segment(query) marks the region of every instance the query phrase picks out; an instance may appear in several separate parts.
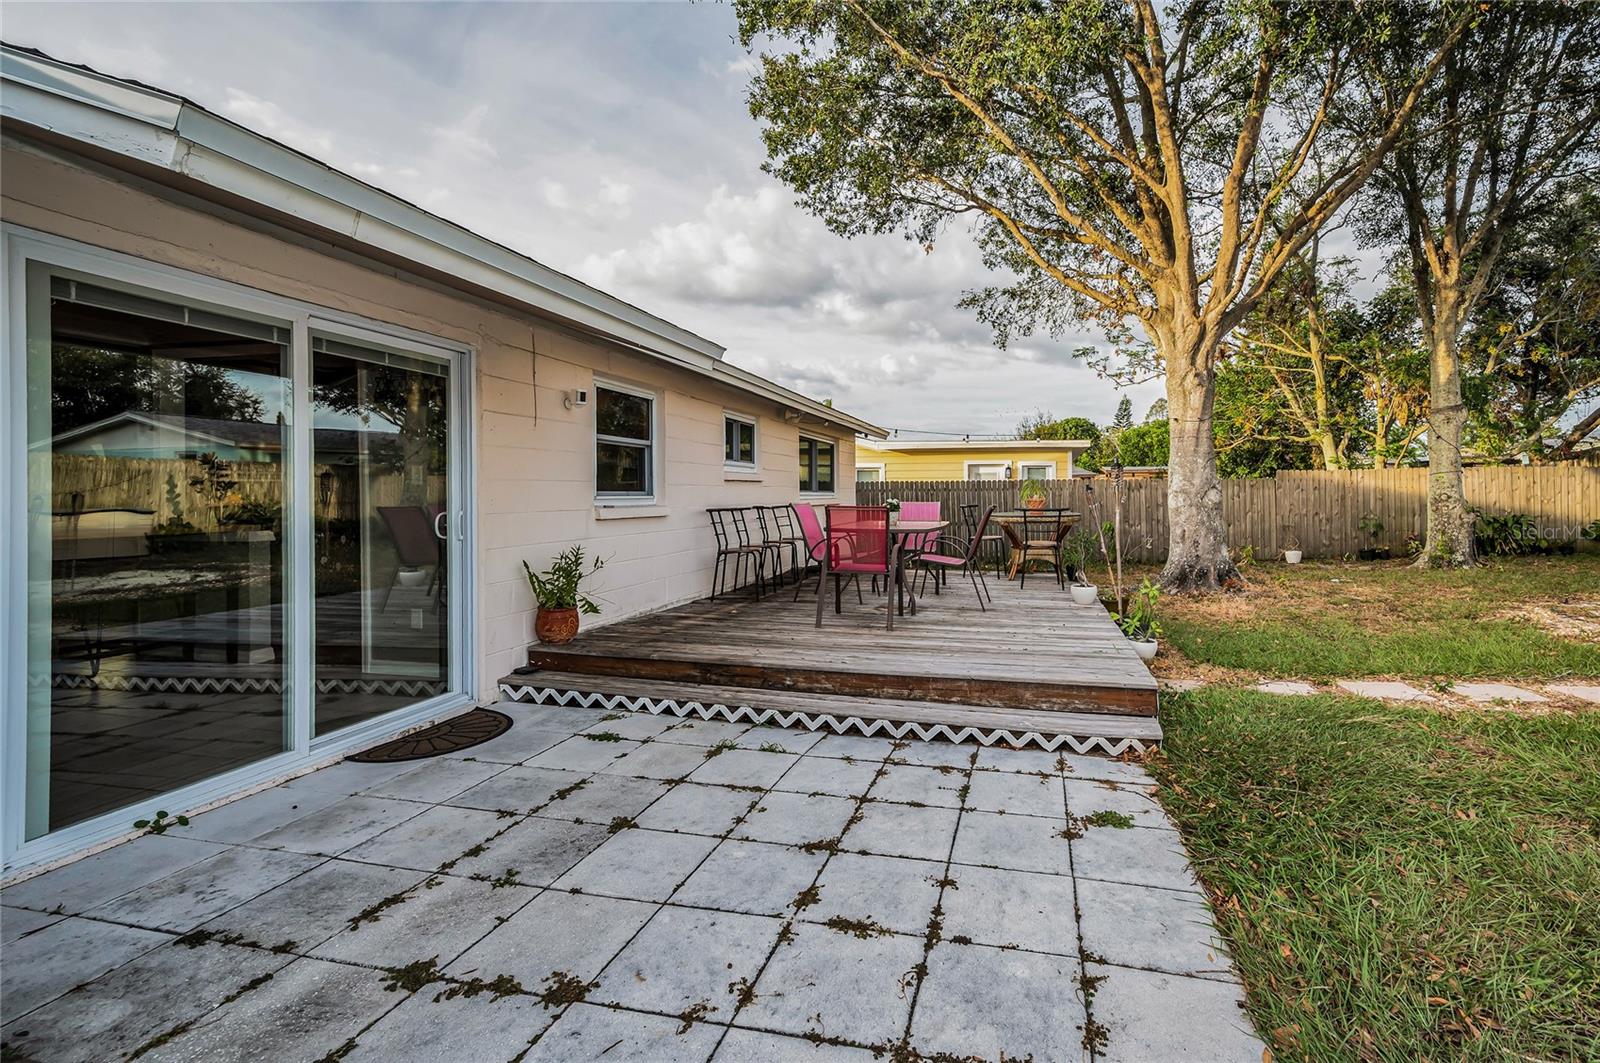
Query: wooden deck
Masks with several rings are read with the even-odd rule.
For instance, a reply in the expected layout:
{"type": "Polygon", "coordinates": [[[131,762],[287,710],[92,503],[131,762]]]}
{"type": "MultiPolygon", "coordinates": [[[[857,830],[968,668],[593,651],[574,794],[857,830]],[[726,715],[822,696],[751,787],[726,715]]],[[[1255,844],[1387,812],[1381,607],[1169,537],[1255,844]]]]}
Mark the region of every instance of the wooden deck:
{"type": "Polygon", "coordinates": [[[842,615],[825,610],[822,628],[815,627],[815,599],[808,593],[791,603],[789,588],[767,598],[702,601],[586,631],[568,646],[534,645],[526,667],[501,680],[505,696],[548,703],[586,704],[853,731],[983,741],[1121,752],[1160,741],[1156,682],[1101,606],[1077,607],[1047,574],[1023,589],[1012,583],[990,580],[995,602],[983,613],[965,581],[922,599],[918,615],[899,618],[893,631],[885,629],[881,597],[859,605],[848,591],[842,615]]]}

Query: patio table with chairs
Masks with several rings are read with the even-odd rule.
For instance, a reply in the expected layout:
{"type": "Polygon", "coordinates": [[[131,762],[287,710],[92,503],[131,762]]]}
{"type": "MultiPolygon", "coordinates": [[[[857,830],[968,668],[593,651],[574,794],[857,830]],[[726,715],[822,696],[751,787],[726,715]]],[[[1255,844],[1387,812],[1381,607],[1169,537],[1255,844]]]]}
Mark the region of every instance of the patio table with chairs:
{"type": "Polygon", "coordinates": [[[1080,513],[1065,509],[1040,508],[994,513],[992,518],[1004,535],[1009,552],[1007,563],[1007,577],[1025,583],[1029,563],[1048,563],[1055,572],[1058,584],[1065,586],[1066,574],[1060,559],[1061,544],[1080,520],[1080,513]]]}
{"type": "Polygon", "coordinates": [[[987,531],[992,509],[979,515],[964,515],[966,537],[951,533],[955,522],[942,516],[939,502],[906,502],[895,512],[884,506],[830,505],[818,508],[806,503],[707,510],[717,545],[710,600],[746,590],[755,599],[793,581],[795,601],[808,581],[817,579],[818,624],[821,620],[823,593],[830,576],[834,582],[835,613],[841,611],[846,584],[853,584],[859,604],[866,604],[860,577],[868,575],[872,594],[887,594],[886,625],[892,628],[895,615],[914,614],[931,578],[935,595],[941,592],[953,571],[969,577],[981,608],[991,599],[982,570],[982,552],[999,537],[987,531]],[[920,571],[918,587],[912,588],[912,568],[920,571]]]}

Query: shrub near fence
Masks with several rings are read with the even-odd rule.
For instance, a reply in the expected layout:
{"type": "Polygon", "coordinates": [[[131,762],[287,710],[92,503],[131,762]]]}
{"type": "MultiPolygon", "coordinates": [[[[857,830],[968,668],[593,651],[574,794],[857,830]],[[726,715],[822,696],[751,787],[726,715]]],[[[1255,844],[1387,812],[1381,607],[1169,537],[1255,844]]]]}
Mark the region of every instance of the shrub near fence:
{"type": "MultiPolygon", "coordinates": [[[[1340,558],[1370,546],[1385,546],[1400,555],[1410,535],[1424,536],[1426,525],[1427,468],[1283,472],[1272,478],[1223,480],[1223,510],[1230,548],[1249,548],[1260,558],[1276,557],[1292,542],[1297,542],[1307,557],[1340,558]],[[1374,537],[1360,527],[1365,516],[1376,518],[1383,530],[1374,537]]],[[[1525,513],[1533,517],[1545,538],[1576,539],[1585,525],[1600,517],[1600,468],[1551,465],[1469,468],[1465,473],[1468,504],[1494,514],[1525,513]]],[[[856,484],[857,502],[876,506],[888,498],[942,502],[947,518],[959,518],[959,505],[1018,509],[1017,480],[1005,481],[896,481],[856,484]]],[[[1164,561],[1168,536],[1166,479],[1124,480],[1124,553],[1131,561],[1164,561]]],[[[1111,481],[1105,477],[1046,482],[1047,505],[1089,514],[1087,487],[1092,484],[1107,520],[1112,512],[1111,481]]]]}

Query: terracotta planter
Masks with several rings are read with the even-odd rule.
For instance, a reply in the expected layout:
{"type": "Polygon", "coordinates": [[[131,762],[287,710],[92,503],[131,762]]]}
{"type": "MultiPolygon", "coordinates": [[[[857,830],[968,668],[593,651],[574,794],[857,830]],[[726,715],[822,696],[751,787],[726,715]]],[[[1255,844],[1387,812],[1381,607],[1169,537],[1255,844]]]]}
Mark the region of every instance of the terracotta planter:
{"type": "Polygon", "coordinates": [[[1036,511],[1044,509],[1047,501],[1046,497],[1035,497],[1027,500],[1024,504],[1027,509],[1036,511]]]}
{"type": "Polygon", "coordinates": [[[546,644],[566,644],[573,640],[579,629],[579,614],[577,608],[546,608],[541,606],[537,609],[535,621],[535,634],[539,641],[546,644]]]}

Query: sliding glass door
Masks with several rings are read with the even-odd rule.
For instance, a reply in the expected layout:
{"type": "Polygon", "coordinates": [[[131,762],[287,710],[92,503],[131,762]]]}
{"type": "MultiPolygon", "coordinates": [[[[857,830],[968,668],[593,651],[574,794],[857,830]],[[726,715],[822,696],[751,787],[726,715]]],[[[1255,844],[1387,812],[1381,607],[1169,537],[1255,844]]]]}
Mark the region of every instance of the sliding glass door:
{"type": "Polygon", "coordinates": [[[315,495],[315,733],[320,736],[446,690],[450,661],[450,395],[448,362],[314,334],[312,341],[312,381],[315,495]]]}
{"type": "Polygon", "coordinates": [[[31,658],[28,724],[27,837],[41,835],[282,752],[289,742],[283,641],[285,453],[290,395],[288,325],[208,311],[37,270],[29,279],[29,461],[32,514],[29,595],[31,658]]]}
{"type": "Polygon", "coordinates": [[[467,607],[463,400],[466,353],[351,321],[329,320],[310,307],[98,252],[21,239],[6,233],[10,312],[8,412],[26,425],[7,455],[7,504],[26,532],[6,539],[19,579],[5,608],[7,639],[25,668],[4,675],[4,856],[117,832],[154,806],[176,809],[343,748],[468,697],[473,684],[462,634],[467,607]]]}

